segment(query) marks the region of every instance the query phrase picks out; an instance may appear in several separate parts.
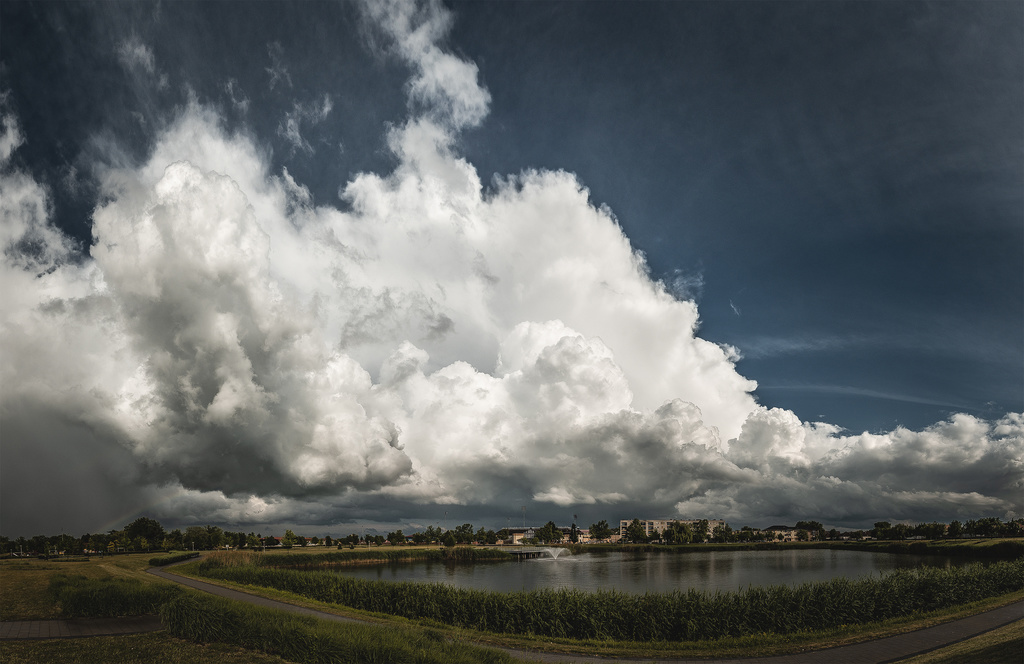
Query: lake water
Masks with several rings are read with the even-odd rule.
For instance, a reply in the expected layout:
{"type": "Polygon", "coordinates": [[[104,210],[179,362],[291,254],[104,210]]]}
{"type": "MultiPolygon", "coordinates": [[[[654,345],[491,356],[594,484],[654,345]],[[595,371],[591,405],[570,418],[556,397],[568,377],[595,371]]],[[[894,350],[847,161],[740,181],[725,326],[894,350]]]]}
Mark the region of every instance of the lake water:
{"type": "Polygon", "coordinates": [[[857,578],[903,568],[960,565],[969,561],[935,556],[900,555],[842,550],[811,549],[783,551],[714,551],[677,554],[661,552],[604,552],[569,555],[567,550],[557,558],[547,557],[516,562],[465,564],[424,562],[340,569],[338,573],[371,580],[434,582],[469,588],[507,592],[511,591],[571,587],[586,590],[612,589],[632,593],[657,592],[688,589],[732,591],[747,587],[820,581],[838,577],[857,578]]]}

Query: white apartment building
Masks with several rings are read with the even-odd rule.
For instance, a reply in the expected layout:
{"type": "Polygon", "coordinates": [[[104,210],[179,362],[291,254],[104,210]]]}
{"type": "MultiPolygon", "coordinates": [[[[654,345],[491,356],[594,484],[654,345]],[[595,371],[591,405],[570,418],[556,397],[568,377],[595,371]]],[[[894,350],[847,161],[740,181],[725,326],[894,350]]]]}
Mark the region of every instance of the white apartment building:
{"type": "MultiPolygon", "coordinates": [[[[696,519],[651,519],[649,520],[639,519],[645,530],[645,534],[649,537],[654,530],[662,534],[670,524],[678,522],[689,525],[692,528],[702,520],[696,519]]],[[[726,525],[725,520],[713,519],[707,519],[709,536],[716,527],[726,525]]],[[[622,519],[620,522],[619,537],[625,537],[627,529],[633,519],[622,519]]]]}

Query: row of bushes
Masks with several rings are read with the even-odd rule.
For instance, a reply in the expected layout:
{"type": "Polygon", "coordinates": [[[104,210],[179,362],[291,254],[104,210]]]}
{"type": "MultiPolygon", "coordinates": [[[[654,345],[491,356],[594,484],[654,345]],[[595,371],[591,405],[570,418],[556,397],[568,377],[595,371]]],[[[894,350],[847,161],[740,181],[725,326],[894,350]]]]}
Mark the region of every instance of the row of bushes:
{"type": "Polygon", "coordinates": [[[180,587],[162,584],[147,584],[137,579],[125,577],[90,579],[80,575],[59,574],[52,578],[49,587],[50,595],[59,606],[62,615],[66,617],[113,617],[155,614],[161,605],[182,593],[180,587]]]}
{"type": "Polygon", "coordinates": [[[160,612],[163,623],[170,633],[177,637],[201,643],[220,642],[277,655],[290,661],[318,664],[386,662],[426,664],[439,663],[479,663],[510,664],[516,660],[501,652],[450,641],[435,631],[386,629],[367,625],[332,622],[287,613],[283,611],[247,605],[217,597],[187,593],[166,604],[160,612]]]}
{"type": "Polygon", "coordinates": [[[834,628],[843,625],[883,620],[939,609],[1024,589],[1024,560],[960,567],[901,570],[882,576],[856,580],[840,579],[797,586],[775,586],[725,593],[692,590],[636,595],[614,591],[585,592],[573,589],[542,590],[505,593],[456,588],[441,584],[399,583],[356,579],[322,571],[299,571],[253,566],[221,567],[205,564],[201,573],[210,578],[279,589],[314,599],[369,611],[436,621],[454,626],[510,634],[527,634],[578,639],[651,640],[675,641],[709,639],[769,632],[779,634],[834,628]]]}
{"type": "Polygon", "coordinates": [[[150,558],[148,562],[150,566],[165,566],[195,558],[197,558],[200,554],[196,552],[182,552],[180,553],[172,554],[150,558]]]}

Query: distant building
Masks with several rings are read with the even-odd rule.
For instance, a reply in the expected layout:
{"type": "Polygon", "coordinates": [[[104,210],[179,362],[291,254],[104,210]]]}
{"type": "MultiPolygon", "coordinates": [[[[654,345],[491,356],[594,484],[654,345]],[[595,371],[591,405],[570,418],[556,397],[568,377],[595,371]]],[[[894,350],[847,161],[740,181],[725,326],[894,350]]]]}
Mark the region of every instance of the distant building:
{"type": "MultiPolygon", "coordinates": [[[[689,525],[692,528],[702,520],[698,519],[650,519],[648,520],[640,519],[640,524],[644,527],[645,535],[649,537],[654,530],[662,534],[672,523],[681,523],[689,525]]],[[[626,535],[626,530],[634,519],[620,519],[619,537],[623,539],[626,535]]],[[[716,527],[726,525],[725,521],[717,519],[707,519],[708,527],[708,534],[712,533],[716,527]]]]}
{"type": "Polygon", "coordinates": [[[524,528],[518,527],[513,528],[507,528],[510,538],[505,540],[506,543],[515,545],[522,544],[524,539],[531,539],[536,537],[536,532],[540,527],[528,527],[524,528]]]}
{"type": "Polygon", "coordinates": [[[774,525],[763,529],[762,532],[769,532],[774,534],[777,541],[791,542],[798,539],[797,534],[798,530],[794,526],[780,525],[774,525]]]}

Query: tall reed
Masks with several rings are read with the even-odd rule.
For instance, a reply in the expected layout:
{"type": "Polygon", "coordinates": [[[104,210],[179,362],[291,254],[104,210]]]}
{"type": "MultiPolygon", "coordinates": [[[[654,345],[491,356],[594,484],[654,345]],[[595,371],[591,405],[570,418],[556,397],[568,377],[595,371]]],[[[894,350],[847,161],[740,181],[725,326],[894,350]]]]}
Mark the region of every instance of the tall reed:
{"type": "Polygon", "coordinates": [[[431,630],[388,629],[367,625],[334,623],[266,608],[247,605],[217,597],[187,593],[165,605],[161,611],[162,621],[170,633],[178,637],[202,643],[221,642],[278,655],[287,660],[312,664],[361,663],[469,664],[474,663],[512,664],[515,660],[502,652],[450,641],[431,630]]]}
{"type": "Polygon", "coordinates": [[[137,579],[120,577],[97,579],[89,579],[83,576],[59,574],[51,580],[49,588],[51,595],[58,604],[62,615],[66,617],[114,617],[153,614],[157,613],[160,605],[177,596],[182,590],[176,586],[161,584],[146,584],[137,579]]]}
{"type": "Polygon", "coordinates": [[[636,595],[613,591],[586,592],[573,589],[544,590],[504,593],[455,588],[444,584],[399,583],[356,579],[325,571],[302,571],[249,566],[205,566],[201,573],[211,578],[279,589],[318,600],[365,610],[407,617],[428,619],[455,626],[496,632],[585,639],[646,640],[697,640],[770,632],[779,634],[833,628],[849,624],[877,621],[940,609],[1024,589],[1024,560],[958,567],[899,570],[882,576],[853,580],[843,578],[794,586],[770,586],[729,593],[690,590],[636,595]]]}
{"type": "Polygon", "coordinates": [[[201,569],[229,566],[243,566],[248,564],[295,569],[325,569],[342,566],[426,561],[474,562],[505,561],[512,560],[514,556],[501,550],[463,546],[426,549],[402,548],[372,549],[308,553],[302,552],[291,552],[281,555],[242,551],[216,552],[206,557],[200,564],[201,569]]]}

